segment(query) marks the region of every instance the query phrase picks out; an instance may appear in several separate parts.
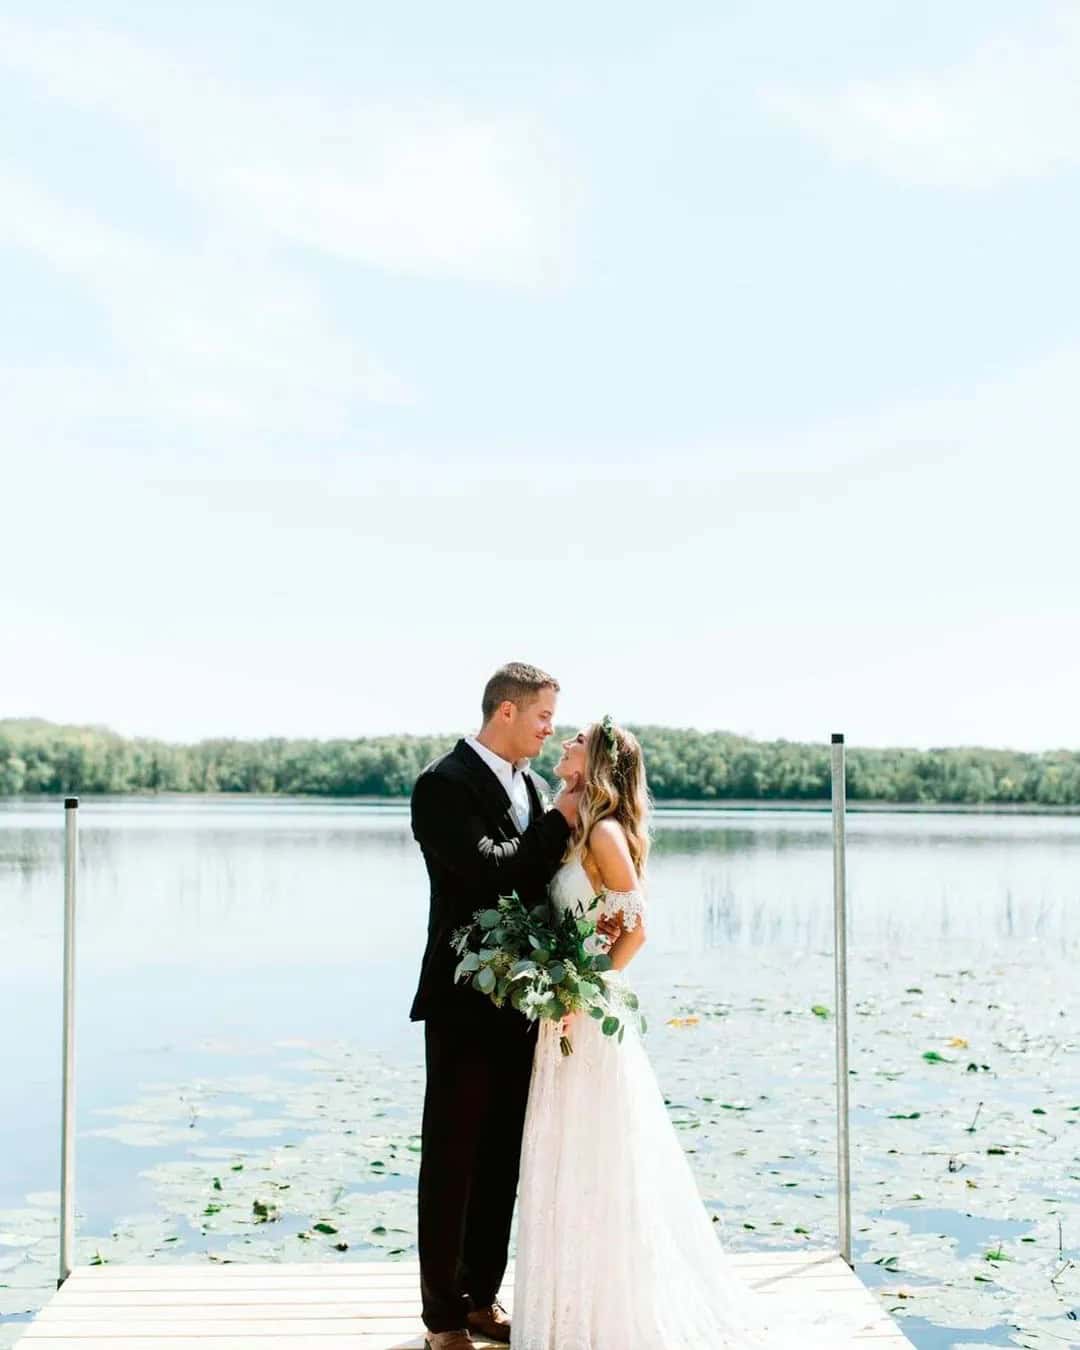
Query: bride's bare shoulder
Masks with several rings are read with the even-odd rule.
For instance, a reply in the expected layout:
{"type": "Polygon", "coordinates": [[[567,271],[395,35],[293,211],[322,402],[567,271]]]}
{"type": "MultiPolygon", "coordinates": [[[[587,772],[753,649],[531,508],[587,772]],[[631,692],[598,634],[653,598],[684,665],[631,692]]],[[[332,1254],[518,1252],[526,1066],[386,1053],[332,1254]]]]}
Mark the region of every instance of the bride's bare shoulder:
{"type": "Polygon", "coordinates": [[[625,855],[629,858],[629,845],[624,827],[618,821],[611,818],[606,818],[596,822],[590,833],[589,840],[590,850],[603,856],[625,855]]]}
{"type": "Polygon", "coordinates": [[[589,851],[606,888],[619,891],[634,889],[637,884],[637,876],[625,831],[621,824],[609,818],[597,822],[589,835],[589,851]]]}

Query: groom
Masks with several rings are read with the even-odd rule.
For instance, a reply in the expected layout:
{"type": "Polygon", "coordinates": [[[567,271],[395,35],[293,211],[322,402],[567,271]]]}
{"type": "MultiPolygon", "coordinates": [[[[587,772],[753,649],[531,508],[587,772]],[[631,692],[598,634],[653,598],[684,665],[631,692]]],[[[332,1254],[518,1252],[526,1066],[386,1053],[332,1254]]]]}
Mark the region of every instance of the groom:
{"type": "Polygon", "coordinates": [[[545,902],[547,883],[559,867],[576,818],[581,789],[575,783],[547,810],[545,784],[528,766],[553,731],[558,682],[531,665],[511,663],[494,672],[482,697],[483,727],[422,770],[411,798],[413,833],[421,848],[431,883],[428,937],[410,1020],[425,1020],[426,1078],[418,1200],[422,1314],[432,1350],[467,1350],[471,1330],[493,1341],[510,1342],[510,1320],[495,1298],[505,1272],[536,1028],[508,1005],[500,1009],[470,987],[453,983],[457,958],[450,944],[452,931],[470,921],[475,910],[494,907],[500,895],[516,891],[527,905],[545,902]]]}

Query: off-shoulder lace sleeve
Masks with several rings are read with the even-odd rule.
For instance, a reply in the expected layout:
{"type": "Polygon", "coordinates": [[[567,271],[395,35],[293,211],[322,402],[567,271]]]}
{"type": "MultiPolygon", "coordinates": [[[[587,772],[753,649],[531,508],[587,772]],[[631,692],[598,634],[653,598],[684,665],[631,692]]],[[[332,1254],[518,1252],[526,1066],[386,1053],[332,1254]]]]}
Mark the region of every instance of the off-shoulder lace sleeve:
{"type": "Polygon", "coordinates": [[[600,912],[606,916],[613,917],[621,913],[623,928],[627,931],[633,930],[645,915],[645,900],[641,891],[637,890],[628,891],[605,891],[600,912]]]}

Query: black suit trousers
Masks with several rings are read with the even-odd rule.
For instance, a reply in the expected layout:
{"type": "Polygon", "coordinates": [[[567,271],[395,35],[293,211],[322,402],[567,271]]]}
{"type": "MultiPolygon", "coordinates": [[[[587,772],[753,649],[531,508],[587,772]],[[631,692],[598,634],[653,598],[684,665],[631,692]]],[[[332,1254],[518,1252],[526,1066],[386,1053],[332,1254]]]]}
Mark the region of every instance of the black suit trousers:
{"type": "Polygon", "coordinates": [[[464,1328],[467,1309],[488,1306],[494,1301],[506,1270],[511,1224],[517,1189],[523,1128],[537,1028],[514,1009],[497,1010],[474,993],[481,1016],[467,1019],[433,1013],[425,1020],[426,1082],[422,1129],[422,1150],[418,1192],[418,1228],[423,1322],[431,1332],[464,1328]]]}

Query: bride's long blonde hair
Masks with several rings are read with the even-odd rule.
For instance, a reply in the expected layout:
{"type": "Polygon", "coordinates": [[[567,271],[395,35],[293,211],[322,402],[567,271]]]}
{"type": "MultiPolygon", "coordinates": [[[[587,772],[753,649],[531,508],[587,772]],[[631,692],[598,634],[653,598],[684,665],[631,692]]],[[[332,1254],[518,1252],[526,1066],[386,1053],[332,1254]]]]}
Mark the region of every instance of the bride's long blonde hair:
{"type": "Polygon", "coordinates": [[[618,822],[625,832],[632,861],[639,877],[643,875],[650,849],[649,820],[650,801],[642,750],[635,736],[606,718],[591,725],[587,738],[585,778],[577,825],[571,835],[566,857],[585,852],[593,828],[601,820],[611,818],[618,822]]]}

